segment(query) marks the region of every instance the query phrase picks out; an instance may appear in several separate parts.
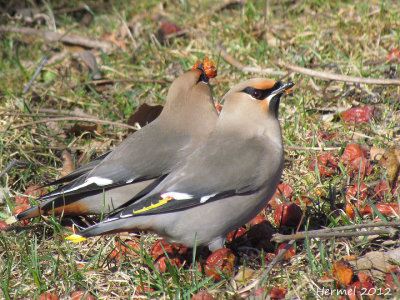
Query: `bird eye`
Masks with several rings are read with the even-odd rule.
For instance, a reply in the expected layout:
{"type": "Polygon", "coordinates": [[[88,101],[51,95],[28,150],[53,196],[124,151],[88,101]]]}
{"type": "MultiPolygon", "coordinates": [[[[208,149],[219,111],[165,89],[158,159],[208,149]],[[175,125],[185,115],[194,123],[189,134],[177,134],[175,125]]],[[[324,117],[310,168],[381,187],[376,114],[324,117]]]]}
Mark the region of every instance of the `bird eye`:
{"type": "Polygon", "coordinates": [[[262,95],[261,91],[257,90],[254,90],[252,93],[252,97],[256,99],[261,99],[262,95]]]}

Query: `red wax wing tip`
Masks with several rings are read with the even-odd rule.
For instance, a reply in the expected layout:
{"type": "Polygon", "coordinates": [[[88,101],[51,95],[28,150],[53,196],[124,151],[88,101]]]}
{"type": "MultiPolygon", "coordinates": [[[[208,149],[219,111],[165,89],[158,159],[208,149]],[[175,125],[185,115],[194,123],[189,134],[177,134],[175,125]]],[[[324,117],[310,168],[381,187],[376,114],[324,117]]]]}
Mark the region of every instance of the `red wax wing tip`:
{"type": "Polygon", "coordinates": [[[209,58],[205,57],[204,58],[203,62],[204,70],[208,78],[215,78],[217,75],[217,69],[213,61],[207,59],[209,58]]]}
{"type": "Polygon", "coordinates": [[[198,61],[197,60],[194,66],[193,66],[191,70],[195,70],[196,69],[200,66],[200,62],[198,61]]]}

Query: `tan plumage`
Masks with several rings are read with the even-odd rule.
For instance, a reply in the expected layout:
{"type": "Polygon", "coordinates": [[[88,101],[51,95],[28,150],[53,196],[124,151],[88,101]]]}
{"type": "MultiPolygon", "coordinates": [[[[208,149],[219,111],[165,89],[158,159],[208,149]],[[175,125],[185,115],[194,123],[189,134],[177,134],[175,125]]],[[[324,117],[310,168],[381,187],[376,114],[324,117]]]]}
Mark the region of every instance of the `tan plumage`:
{"type": "Polygon", "coordinates": [[[213,100],[206,73],[202,65],[180,76],[171,84],[164,109],[156,120],[130,136],[112,151],[93,161],[65,177],[53,183],[57,184],[72,181],[67,184],[41,198],[42,203],[19,214],[15,217],[19,220],[35,217],[41,214],[70,215],[82,215],[107,213],[132,200],[137,193],[145,194],[147,190],[142,191],[161,176],[168,174],[180,161],[203,143],[214,129],[218,116],[213,100]]]}
{"type": "Polygon", "coordinates": [[[252,79],[236,85],[224,97],[225,103],[214,131],[206,142],[197,150],[187,157],[183,163],[169,174],[165,179],[148,194],[131,205],[125,207],[106,220],[70,237],[71,240],[79,241],[86,237],[107,233],[125,231],[152,230],[172,242],[182,243],[187,246],[206,245],[212,250],[222,247],[227,233],[250,220],[265,206],[272,196],[279,182],[283,166],[283,148],[280,127],[278,119],[278,108],[281,95],[293,86],[293,83],[286,83],[263,79],[252,79]]]}

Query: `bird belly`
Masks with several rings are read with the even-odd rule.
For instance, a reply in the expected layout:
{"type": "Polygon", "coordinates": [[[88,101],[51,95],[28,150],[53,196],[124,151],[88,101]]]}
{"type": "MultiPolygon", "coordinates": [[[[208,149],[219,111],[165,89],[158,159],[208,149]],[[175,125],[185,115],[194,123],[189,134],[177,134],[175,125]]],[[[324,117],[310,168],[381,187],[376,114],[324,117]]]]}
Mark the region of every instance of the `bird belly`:
{"type": "Polygon", "coordinates": [[[279,182],[280,175],[275,177],[272,181],[266,183],[264,187],[255,193],[247,195],[236,196],[211,202],[192,208],[177,212],[159,215],[155,219],[155,223],[157,227],[155,231],[165,238],[170,242],[181,243],[189,247],[204,245],[207,245],[214,240],[218,238],[225,238],[228,233],[251,220],[266,206],[274,193],[279,182]]]}

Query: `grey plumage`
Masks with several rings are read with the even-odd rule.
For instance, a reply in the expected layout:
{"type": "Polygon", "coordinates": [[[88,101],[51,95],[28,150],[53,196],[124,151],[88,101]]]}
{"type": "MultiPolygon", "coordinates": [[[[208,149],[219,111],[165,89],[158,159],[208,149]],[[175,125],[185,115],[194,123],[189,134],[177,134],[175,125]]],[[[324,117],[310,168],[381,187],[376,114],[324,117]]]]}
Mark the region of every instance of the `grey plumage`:
{"type": "Polygon", "coordinates": [[[283,167],[283,149],[281,133],[278,117],[278,108],[281,95],[293,86],[293,83],[286,83],[263,79],[251,79],[232,88],[224,97],[225,103],[214,131],[203,145],[189,156],[148,194],[130,205],[122,208],[107,219],[71,237],[71,240],[112,232],[147,230],[154,231],[171,242],[183,243],[187,246],[206,245],[212,250],[222,247],[227,233],[252,219],[267,203],[274,193],[279,182],[283,167]]]}
{"type": "Polygon", "coordinates": [[[20,220],[35,217],[41,214],[51,214],[78,215],[107,213],[130,201],[140,192],[159,177],[169,173],[181,160],[192,152],[205,141],[214,128],[218,118],[207,77],[202,65],[182,75],[173,82],[169,90],[165,106],[159,117],[154,121],[130,136],[112,151],[89,163],[66,177],[56,181],[55,183],[62,183],[72,180],[49,194],[42,196],[40,205],[29,209],[17,215],[16,218],[20,220]]]}

